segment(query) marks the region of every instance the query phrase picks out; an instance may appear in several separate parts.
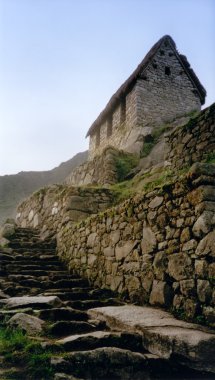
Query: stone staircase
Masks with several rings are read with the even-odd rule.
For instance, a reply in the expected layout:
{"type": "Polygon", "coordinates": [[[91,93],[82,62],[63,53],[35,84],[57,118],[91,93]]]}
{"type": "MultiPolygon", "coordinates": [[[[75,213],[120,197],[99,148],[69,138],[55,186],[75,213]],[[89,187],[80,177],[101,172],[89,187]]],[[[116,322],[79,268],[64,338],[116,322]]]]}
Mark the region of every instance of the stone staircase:
{"type": "MultiPolygon", "coordinates": [[[[57,380],[63,379],[110,380],[121,380],[186,379],[197,379],[194,372],[182,369],[168,360],[162,359],[148,352],[143,348],[141,335],[124,331],[119,331],[110,330],[102,320],[94,319],[87,313],[88,309],[104,306],[118,306],[124,304],[109,290],[92,288],[87,280],[70,273],[56,255],[56,244],[54,239],[40,240],[37,230],[16,228],[16,232],[10,240],[9,248],[0,249],[0,324],[22,327],[32,339],[39,339],[43,350],[51,350],[50,365],[54,373],[51,378],[57,380]]],[[[14,368],[15,378],[21,380],[30,379],[20,368],[14,368]]],[[[3,368],[0,372],[0,379],[9,379],[7,365],[2,361],[3,368]]],[[[210,379],[206,375],[202,375],[201,379],[210,379]]],[[[47,378],[41,376],[38,380],[47,378]]]]}

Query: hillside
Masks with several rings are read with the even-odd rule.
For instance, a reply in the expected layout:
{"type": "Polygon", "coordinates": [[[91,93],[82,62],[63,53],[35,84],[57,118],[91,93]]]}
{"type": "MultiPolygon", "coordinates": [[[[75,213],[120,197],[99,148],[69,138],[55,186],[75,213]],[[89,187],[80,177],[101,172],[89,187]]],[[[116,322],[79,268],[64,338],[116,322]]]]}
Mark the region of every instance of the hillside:
{"type": "Polygon", "coordinates": [[[0,225],[7,217],[11,217],[15,216],[16,208],[19,202],[23,200],[33,192],[43,186],[55,183],[59,183],[63,182],[65,178],[69,175],[72,170],[81,164],[86,161],[88,153],[87,151],[76,154],[74,157],[67,161],[62,163],[57,167],[51,170],[47,171],[39,171],[21,172],[17,174],[13,175],[8,175],[0,176],[0,225]]]}

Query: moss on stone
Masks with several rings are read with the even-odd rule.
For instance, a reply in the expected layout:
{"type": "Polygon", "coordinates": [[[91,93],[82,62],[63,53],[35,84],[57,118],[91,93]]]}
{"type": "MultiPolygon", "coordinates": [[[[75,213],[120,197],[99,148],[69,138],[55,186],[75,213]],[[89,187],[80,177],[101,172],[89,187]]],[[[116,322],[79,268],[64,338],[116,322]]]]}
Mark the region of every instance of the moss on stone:
{"type": "Polygon", "coordinates": [[[163,125],[157,128],[155,128],[151,134],[151,135],[146,136],[140,154],[141,157],[145,157],[148,156],[151,151],[156,144],[157,144],[160,137],[162,135],[168,130],[170,129],[171,125],[169,124],[165,125],[163,125]]]}
{"type": "Polygon", "coordinates": [[[139,159],[137,155],[132,154],[124,152],[120,152],[120,153],[116,155],[115,159],[115,163],[117,175],[118,182],[119,182],[123,181],[130,172],[131,170],[137,166],[139,159]]]}

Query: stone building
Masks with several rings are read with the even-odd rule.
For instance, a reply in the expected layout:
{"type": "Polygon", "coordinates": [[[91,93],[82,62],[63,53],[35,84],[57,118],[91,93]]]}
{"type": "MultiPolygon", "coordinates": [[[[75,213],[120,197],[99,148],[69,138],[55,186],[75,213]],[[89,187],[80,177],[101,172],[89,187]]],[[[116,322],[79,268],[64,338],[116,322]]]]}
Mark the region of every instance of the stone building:
{"type": "Polygon", "coordinates": [[[205,101],[206,91],[190,66],[185,56],[180,54],[177,50],[175,43],[171,37],[167,35],[161,38],[151,49],[136,69],[111,98],[105,108],[91,126],[87,133],[86,137],[90,136],[89,151],[89,160],[101,154],[105,147],[111,146],[131,152],[137,152],[141,149],[145,136],[151,133],[152,129],[156,127],[172,121],[194,111],[200,110],[205,101]]]}

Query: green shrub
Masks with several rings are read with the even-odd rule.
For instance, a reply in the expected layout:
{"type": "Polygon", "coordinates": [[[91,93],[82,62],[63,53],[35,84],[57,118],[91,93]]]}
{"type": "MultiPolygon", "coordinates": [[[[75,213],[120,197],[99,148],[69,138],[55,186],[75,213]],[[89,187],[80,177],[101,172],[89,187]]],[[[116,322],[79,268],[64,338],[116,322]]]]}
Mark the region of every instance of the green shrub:
{"type": "Polygon", "coordinates": [[[138,159],[137,155],[121,152],[121,153],[117,155],[115,159],[115,163],[117,174],[117,178],[118,182],[119,182],[123,181],[132,169],[137,166],[139,158],[138,159]]]}
{"type": "Polygon", "coordinates": [[[215,151],[213,151],[207,154],[206,155],[203,161],[207,163],[215,163],[215,151]]]}

